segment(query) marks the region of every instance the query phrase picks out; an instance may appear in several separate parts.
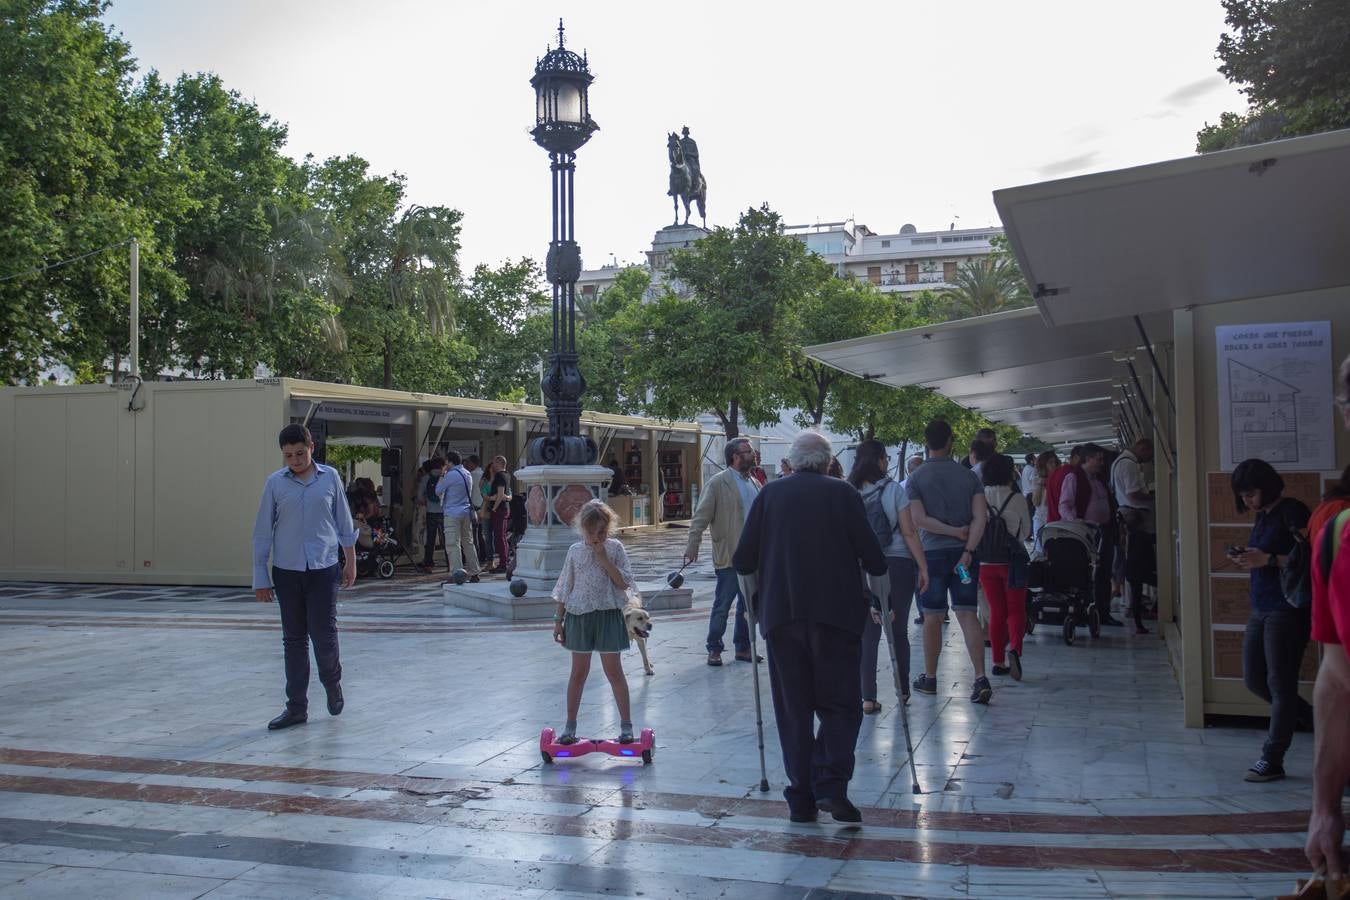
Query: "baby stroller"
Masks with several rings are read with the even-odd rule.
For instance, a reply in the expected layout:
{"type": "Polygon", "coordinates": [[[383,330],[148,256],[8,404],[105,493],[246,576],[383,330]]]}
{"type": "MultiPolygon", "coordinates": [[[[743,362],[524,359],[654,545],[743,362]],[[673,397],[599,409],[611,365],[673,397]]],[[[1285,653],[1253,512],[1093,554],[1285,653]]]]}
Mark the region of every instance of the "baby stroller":
{"type": "Polygon", "coordinates": [[[395,560],[401,555],[407,557],[410,564],[414,562],[408,554],[405,547],[398,539],[392,525],[387,518],[382,517],[369,521],[372,546],[367,548],[356,546],[356,564],[358,576],[376,575],[381,579],[391,579],[395,573],[395,560]]]}
{"type": "Polygon", "coordinates": [[[516,549],[527,529],[526,502],[525,494],[517,491],[509,500],[507,527],[507,536],[508,558],[505,564],[505,575],[508,580],[512,578],[517,564],[516,549]]]}
{"type": "Polygon", "coordinates": [[[1096,529],[1092,525],[1079,521],[1058,521],[1044,525],[1041,531],[1042,554],[1031,561],[1029,576],[1029,594],[1026,630],[1031,635],[1036,624],[1060,625],[1066,646],[1074,644],[1077,625],[1086,624],[1091,638],[1100,636],[1100,614],[1093,601],[1094,572],[1097,564],[1096,529]]]}

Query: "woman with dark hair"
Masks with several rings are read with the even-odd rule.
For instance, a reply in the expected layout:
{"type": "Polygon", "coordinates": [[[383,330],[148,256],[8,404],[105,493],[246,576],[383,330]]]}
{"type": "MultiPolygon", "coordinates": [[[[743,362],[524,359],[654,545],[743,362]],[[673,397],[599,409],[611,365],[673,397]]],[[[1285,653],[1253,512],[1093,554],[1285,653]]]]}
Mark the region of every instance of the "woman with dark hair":
{"type": "Polygon", "coordinates": [[[490,533],[497,560],[496,566],[489,570],[488,574],[505,574],[508,564],[507,527],[511,494],[511,482],[507,467],[506,456],[498,455],[492,459],[484,478],[491,492],[486,498],[486,506],[490,515],[490,533]]]}
{"type": "Polygon", "coordinates": [[[890,611],[890,626],[897,665],[900,671],[902,695],[907,702],[910,691],[910,648],[906,625],[915,588],[926,589],[928,578],[925,558],[908,506],[909,501],[905,491],[887,475],[889,461],[884,444],[875,440],[864,440],[857,447],[848,480],[862,495],[865,508],[879,502],[889,525],[891,540],[881,542],[888,569],[887,577],[875,579],[868,577],[869,586],[877,597],[862,637],[862,655],[860,667],[864,714],[871,715],[880,712],[881,706],[877,699],[877,663],[882,624],[879,593],[886,590],[890,611]]]}
{"type": "Polygon", "coordinates": [[[996,539],[997,530],[991,526],[985,530],[986,540],[982,540],[979,579],[989,606],[988,638],[993,658],[992,674],[998,675],[1011,674],[1014,679],[1022,680],[1021,658],[1026,619],[1025,608],[1029,562],[1024,543],[1031,533],[1031,514],[1026,498],[1016,489],[1013,459],[1005,455],[995,455],[983,461],[980,472],[990,517],[999,516],[1006,530],[1004,547],[985,546],[996,539]]]}
{"type": "Polygon", "coordinates": [[[1279,576],[1297,542],[1305,540],[1310,510],[1296,498],[1283,498],[1284,481],[1271,465],[1260,458],[1242,461],[1232,473],[1231,485],[1238,511],[1256,510],[1256,518],[1246,547],[1230,547],[1227,554],[1236,566],[1249,572],[1252,609],[1243,640],[1243,677],[1248,690],[1272,704],[1269,729],[1261,757],[1244,775],[1248,782],[1264,782],[1285,778],[1283,760],[1297,725],[1312,723],[1312,707],[1298,694],[1299,672],[1311,630],[1311,608],[1293,606],[1286,600],[1279,576]]]}

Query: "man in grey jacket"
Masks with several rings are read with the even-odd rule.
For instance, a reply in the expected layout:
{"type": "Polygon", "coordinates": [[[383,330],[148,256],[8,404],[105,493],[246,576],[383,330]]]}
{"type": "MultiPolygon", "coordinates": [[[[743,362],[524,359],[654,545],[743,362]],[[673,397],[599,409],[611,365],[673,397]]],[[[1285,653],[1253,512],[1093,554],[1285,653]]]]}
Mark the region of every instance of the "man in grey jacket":
{"type": "Polygon", "coordinates": [[[733,599],[737,601],[737,613],[733,634],[736,660],[752,662],[748,624],[745,614],[745,599],[740,592],[739,581],[731,560],[751,506],[760,488],[749,473],[754,464],[755,451],[747,438],[734,438],[726,443],[724,452],[727,468],[708,480],[692,521],[684,560],[686,564],[696,561],[704,531],[709,529],[712,538],[716,586],[706,645],[708,666],[721,666],[727,620],[733,599]]]}

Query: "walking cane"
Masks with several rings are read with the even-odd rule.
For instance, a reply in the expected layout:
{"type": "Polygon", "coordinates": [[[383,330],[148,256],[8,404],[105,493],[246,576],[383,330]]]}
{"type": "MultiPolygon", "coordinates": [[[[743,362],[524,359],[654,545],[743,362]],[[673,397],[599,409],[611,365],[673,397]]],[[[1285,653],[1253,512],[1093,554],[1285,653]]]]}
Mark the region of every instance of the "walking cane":
{"type": "Polygon", "coordinates": [[[883,589],[872,592],[880,598],[882,610],[882,629],[889,652],[894,683],[904,731],[909,766],[912,778],[912,793],[917,795],[922,793],[917,776],[913,753],[913,747],[902,683],[893,641],[892,627],[888,585],[875,583],[873,576],[868,576],[869,589],[875,586],[883,589]]]}
{"type": "Polygon", "coordinates": [[[769,792],[766,770],[764,732],[760,688],[758,674],[759,659],[756,646],[756,632],[757,628],[754,607],[757,590],[757,576],[753,573],[747,575],[737,573],[747,613],[750,636],[750,650],[755,706],[757,734],[761,780],[759,786],[760,792],[769,792]]]}

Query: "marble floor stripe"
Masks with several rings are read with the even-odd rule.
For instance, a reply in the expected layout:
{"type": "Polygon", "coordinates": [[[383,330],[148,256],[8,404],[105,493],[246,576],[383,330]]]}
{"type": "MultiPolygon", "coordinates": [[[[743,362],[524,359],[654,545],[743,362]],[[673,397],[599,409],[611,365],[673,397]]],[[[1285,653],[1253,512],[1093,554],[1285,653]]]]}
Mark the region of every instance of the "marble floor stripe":
{"type": "Polygon", "coordinates": [[[831,835],[803,828],[799,832],[735,827],[718,822],[694,825],[631,818],[609,819],[593,816],[508,813],[471,821],[455,816],[454,804],[431,807],[420,800],[413,802],[382,800],[361,801],[228,790],[38,777],[0,776],[0,791],[150,803],[170,804],[418,824],[441,824],[506,833],[723,848],[789,854],[815,858],[904,861],[922,863],[1038,868],[1114,868],[1196,872],[1300,872],[1306,863],[1298,846],[1259,850],[1243,848],[1173,850],[1163,847],[1035,846],[942,841],[937,832],[906,840],[868,834],[865,829],[843,828],[831,835]]]}
{"type": "MultiPolygon", "coordinates": [[[[649,791],[595,790],[565,786],[539,785],[500,786],[478,781],[257,765],[40,751],[0,747],[0,763],[58,769],[77,769],[330,786],[431,795],[492,789],[520,800],[694,812],[712,820],[738,816],[785,819],[787,806],[780,801],[726,798],[649,791]]],[[[1306,827],[1306,810],[1224,814],[1076,816],[929,811],[863,807],[869,826],[942,832],[955,831],[1018,834],[1078,834],[1130,836],[1301,833],[1306,827]]]]}

